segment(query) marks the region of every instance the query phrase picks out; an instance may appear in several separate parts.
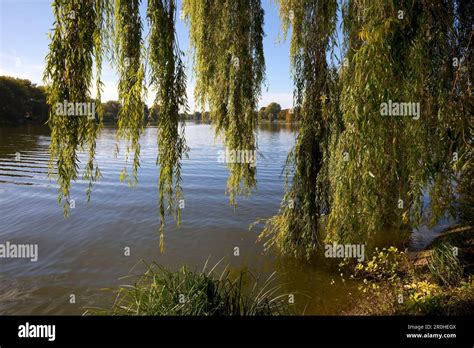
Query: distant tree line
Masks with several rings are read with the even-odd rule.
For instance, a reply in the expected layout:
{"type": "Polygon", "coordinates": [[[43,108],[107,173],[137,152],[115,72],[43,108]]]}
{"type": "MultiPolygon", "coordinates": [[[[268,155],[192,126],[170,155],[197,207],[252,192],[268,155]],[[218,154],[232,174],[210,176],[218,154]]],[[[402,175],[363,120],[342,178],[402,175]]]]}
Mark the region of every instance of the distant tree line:
{"type": "Polygon", "coordinates": [[[48,107],[46,102],[45,87],[41,86],[37,86],[28,80],[4,76],[0,76],[0,125],[12,125],[28,123],[45,123],[48,119],[48,107]]]}
{"type": "Polygon", "coordinates": [[[258,115],[258,120],[260,121],[279,122],[292,123],[296,121],[296,116],[295,118],[296,113],[291,109],[282,109],[280,104],[276,103],[277,102],[273,102],[264,107],[260,108],[258,115]]]}
{"type": "MultiPolygon", "coordinates": [[[[29,80],[5,76],[0,76],[0,125],[45,124],[48,120],[49,107],[46,101],[46,87],[42,86],[38,86],[29,80]]],[[[111,100],[101,104],[104,110],[103,123],[116,124],[121,106],[119,102],[111,100]]],[[[150,108],[144,103],[144,122],[149,123],[156,123],[158,114],[159,106],[154,106],[150,108]]],[[[180,114],[181,120],[191,120],[203,122],[210,122],[209,113],[196,112],[189,114],[180,114]]]]}
{"type": "MultiPolygon", "coordinates": [[[[39,124],[45,124],[48,119],[48,114],[49,108],[46,102],[46,88],[43,86],[39,86],[26,79],[22,79],[6,76],[0,76],[0,125],[39,124]]],[[[291,123],[295,121],[295,113],[290,109],[282,109],[279,103],[273,102],[267,106],[261,108],[258,112],[258,121],[281,122],[291,123]]],[[[104,110],[103,123],[117,123],[119,112],[121,108],[119,101],[110,100],[102,104],[104,110]]],[[[179,115],[182,120],[189,120],[206,123],[210,123],[210,116],[209,112],[201,112],[197,111],[193,113],[183,113],[179,115]]],[[[159,106],[155,105],[150,108],[144,103],[144,122],[153,124],[157,121],[159,106]]]]}
{"type": "MultiPolygon", "coordinates": [[[[103,121],[105,123],[115,123],[118,121],[119,113],[121,106],[119,101],[114,101],[110,100],[102,104],[104,110],[103,121]]],[[[180,113],[179,115],[181,120],[185,121],[186,120],[199,122],[210,123],[210,117],[209,112],[203,112],[205,113],[195,111],[197,112],[191,113],[180,113]]],[[[150,108],[144,103],[144,113],[145,121],[149,124],[156,124],[160,105],[154,105],[150,108]]]]}

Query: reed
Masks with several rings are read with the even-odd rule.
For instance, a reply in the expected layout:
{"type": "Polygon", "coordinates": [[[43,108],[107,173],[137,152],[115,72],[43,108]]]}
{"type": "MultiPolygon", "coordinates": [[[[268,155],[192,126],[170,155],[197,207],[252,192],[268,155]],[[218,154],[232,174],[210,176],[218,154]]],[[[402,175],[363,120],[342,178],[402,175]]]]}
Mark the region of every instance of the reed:
{"type": "Polygon", "coordinates": [[[123,286],[118,291],[116,300],[112,308],[107,314],[112,315],[187,316],[235,316],[286,315],[291,313],[288,295],[281,293],[282,284],[277,284],[277,278],[274,272],[263,282],[248,272],[242,272],[236,277],[232,277],[227,267],[219,275],[216,271],[217,264],[210,270],[206,272],[207,264],[201,272],[193,272],[183,266],[179,271],[173,272],[154,263],[147,266],[146,274],[140,275],[133,286],[123,286]]]}
{"type": "Polygon", "coordinates": [[[448,243],[444,243],[434,248],[429,265],[429,268],[432,276],[438,283],[442,285],[453,286],[457,286],[461,282],[463,274],[463,269],[458,258],[454,254],[452,245],[448,243]]]}

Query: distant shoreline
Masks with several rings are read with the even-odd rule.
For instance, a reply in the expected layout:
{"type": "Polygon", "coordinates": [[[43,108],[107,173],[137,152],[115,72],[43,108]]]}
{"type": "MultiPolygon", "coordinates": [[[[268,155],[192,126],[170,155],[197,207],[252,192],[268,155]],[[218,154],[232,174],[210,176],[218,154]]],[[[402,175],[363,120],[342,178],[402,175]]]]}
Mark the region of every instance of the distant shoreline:
{"type": "MultiPolygon", "coordinates": [[[[3,103],[0,107],[0,126],[18,126],[30,124],[35,125],[40,125],[47,124],[49,117],[49,112],[50,108],[47,103],[46,86],[37,86],[29,80],[6,76],[0,76],[0,99],[3,103]]],[[[279,103],[273,102],[267,106],[255,111],[255,117],[259,124],[296,124],[296,114],[290,109],[282,109],[279,103]]],[[[101,103],[103,110],[103,124],[117,124],[121,106],[118,101],[111,100],[101,103]]],[[[209,111],[202,112],[197,111],[192,113],[180,113],[179,117],[181,121],[192,121],[210,124],[210,115],[209,111]]],[[[155,105],[150,107],[144,103],[144,121],[146,124],[157,121],[159,106],[155,105]]]]}

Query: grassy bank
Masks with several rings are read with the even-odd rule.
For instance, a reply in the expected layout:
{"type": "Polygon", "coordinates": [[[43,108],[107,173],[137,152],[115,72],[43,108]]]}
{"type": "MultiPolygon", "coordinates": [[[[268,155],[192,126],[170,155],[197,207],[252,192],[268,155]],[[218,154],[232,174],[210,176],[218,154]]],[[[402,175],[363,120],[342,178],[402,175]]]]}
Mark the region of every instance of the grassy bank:
{"type": "MultiPolygon", "coordinates": [[[[474,248],[473,228],[469,226],[455,226],[443,233],[430,244],[426,250],[414,252],[401,251],[394,247],[377,249],[361,263],[349,259],[339,265],[339,271],[344,281],[350,278],[360,282],[359,291],[354,293],[354,299],[350,306],[341,309],[340,314],[347,315],[470,315],[474,310],[473,262],[474,248]]],[[[156,264],[147,265],[146,273],[135,278],[131,285],[123,286],[117,291],[116,300],[111,309],[101,311],[95,313],[111,315],[198,316],[292,315],[298,314],[291,300],[292,295],[283,293],[275,273],[263,281],[247,272],[233,276],[227,268],[220,273],[216,271],[218,264],[208,271],[194,272],[185,267],[177,271],[170,271],[156,264]]]]}
{"type": "Polygon", "coordinates": [[[427,250],[420,252],[402,252],[393,247],[376,251],[366,263],[355,265],[342,265],[349,277],[362,279],[363,285],[358,289],[363,293],[354,302],[353,307],[343,314],[356,315],[471,315],[474,311],[474,291],[472,271],[472,263],[474,240],[473,229],[470,225],[445,232],[432,243],[427,250]]]}
{"type": "Polygon", "coordinates": [[[185,316],[237,316],[268,315],[286,315],[292,313],[287,295],[281,293],[281,288],[274,273],[262,283],[250,273],[241,273],[236,277],[232,277],[230,273],[226,268],[220,275],[216,271],[216,266],[209,271],[193,272],[184,267],[175,273],[155,264],[150,264],[145,274],[137,278],[133,286],[123,286],[118,291],[116,300],[111,310],[103,311],[97,314],[120,315],[185,316]]]}

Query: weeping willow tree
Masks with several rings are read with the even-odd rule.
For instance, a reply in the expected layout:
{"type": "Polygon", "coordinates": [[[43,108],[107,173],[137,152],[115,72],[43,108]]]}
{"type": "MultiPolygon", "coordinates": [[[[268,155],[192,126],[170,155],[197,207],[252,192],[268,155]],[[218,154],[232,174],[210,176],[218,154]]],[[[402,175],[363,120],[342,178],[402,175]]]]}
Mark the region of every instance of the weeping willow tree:
{"type": "Polygon", "coordinates": [[[295,78],[295,108],[299,114],[298,134],[295,147],[288,159],[290,182],[278,215],[268,220],[260,237],[266,240],[266,247],[276,245],[283,254],[310,257],[321,242],[366,243],[377,232],[391,228],[395,229],[416,227],[427,221],[432,224],[447,213],[454,213],[457,189],[467,193],[471,187],[472,132],[467,108],[470,104],[471,50],[473,7],[460,1],[373,1],[359,0],[339,2],[343,28],[343,46],[337,48],[346,55],[336,74],[334,67],[328,67],[329,50],[337,45],[334,35],[338,3],[334,1],[287,1],[279,1],[284,33],[292,26],[291,53],[295,78]],[[412,108],[414,114],[407,117],[384,116],[382,109],[393,102],[412,108]],[[427,192],[431,198],[428,206],[422,199],[427,192]]]}
{"type": "Polygon", "coordinates": [[[158,157],[157,162],[160,168],[159,183],[160,237],[160,245],[163,252],[164,242],[163,232],[165,212],[171,212],[179,226],[180,218],[180,202],[182,198],[181,179],[181,160],[188,150],[184,136],[184,123],[179,124],[179,109],[186,110],[187,106],[186,91],[186,77],[181,57],[182,53],[177,44],[175,26],[176,5],[174,0],[149,0],[147,14],[151,30],[149,50],[150,51],[151,83],[158,90],[154,105],[158,105],[158,157]]]}
{"type": "MultiPolygon", "coordinates": [[[[388,227],[399,228],[417,226],[427,220],[433,224],[447,213],[454,213],[459,194],[464,195],[460,202],[471,202],[468,192],[472,192],[472,125],[469,117],[472,110],[472,25],[474,17],[473,3],[458,0],[430,1],[422,0],[394,1],[280,0],[279,4],[285,35],[291,26],[291,56],[295,85],[294,107],[299,122],[296,144],[287,162],[287,190],[278,215],[268,220],[261,235],[268,247],[275,245],[286,254],[309,257],[322,242],[365,243],[375,233],[388,227]],[[336,45],[338,13],[344,23],[343,40],[344,64],[336,68],[330,60],[330,53],[336,45]],[[387,113],[394,103],[409,115],[387,113]],[[430,197],[428,208],[422,198],[427,191],[430,197]]],[[[95,158],[95,140],[100,128],[102,110],[97,107],[98,121],[85,117],[71,117],[57,111],[57,104],[90,102],[94,63],[96,67],[97,101],[100,105],[102,56],[108,51],[109,36],[113,42],[111,54],[119,73],[119,96],[122,106],[117,137],[126,141],[127,153],[133,152],[133,178],[135,182],[139,160],[139,138],[143,131],[146,62],[138,0],[107,2],[54,0],[53,5],[55,20],[45,74],[51,111],[51,174],[56,170],[60,187],[59,198],[68,212],[71,181],[78,177],[78,152],[86,148],[89,156],[84,175],[89,181],[88,196],[92,184],[100,175],[95,158]]],[[[232,150],[256,150],[256,108],[264,78],[263,35],[263,11],[259,0],[183,0],[183,12],[189,24],[196,77],[195,99],[202,108],[209,106],[217,135],[222,135],[226,147],[232,150]]],[[[164,215],[169,211],[179,223],[181,191],[181,160],[187,149],[178,117],[179,110],[186,107],[184,70],[175,32],[176,3],[171,0],[149,0],[147,15],[151,29],[148,49],[152,87],[157,91],[155,102],[159,107],[158,128],[158,149],[161,246],[163,241],[164,215]]],[[[256,184],[256,172],[252,163],[228,163],[230,173],[226,190],[233,205],[237,194],[248,194],[256,184]]]]}
{"type": "Polygon", "coordinates": [[[466,168],[472,143],[466,132],[469,128],[467,111],[469,74],[465,65],[460,69],[453,66],[453,58],[465,60],[467,41],[459,42],[459,30],[466,32],[467,28],[459,25],[458,20],[462,16],[461,1],[434,2],[413,0],[400,3],[396,1],[374,2],[368,5],[366,1],[350,1],[345,8],[344,17],[349,67],[342,72],[342,85],[341,106],[345,128],[334,151],[331,166],[332,189],[334,199],[328,225],[327,241],[364,242],[373,234],[388,227],[418,226],[426,220],[424,212],[428,212],[431,225],[453,208],[455,181],[466,168]],[[383,105],[392,101],[419,106],[419,114],[402,117],[381,116],[383,105]],[[422,200],[426,188],[430,198],[430,205],[425,207],[422,200]]]}
{"type": "Polygon", "coordinates": [[[319,246],[323,236],[321,232],[321,216],[328,212],[330,197],[328,189],[328,175],[329,145],[334,141],[332,136],[339,129],[338,110],[337,75],[327,62],[327,57],[336,27],[337,15],[337,1],[304,1],[280,0],[280,11],[285,37],[290,25],[292,30],[291,45],[291,56],[295,85],[294,102],[297,113],[298,124],[296,144],[287,161],[287,189],[279,214],[267,220],[260,237],[268,248],[275,244],[284,254],[309,257],[319,246]],[[292,176],[291,183],[288,182],[289,176],[292,176]]]}
{"type": "MultiPolygon", "coordinates": [[[[263,32],[264,14],[260,0],[227,0],[221,1],[183,0],[183,12],[190,26],[190,40],[194,55],[194,69],[196,76],[195,99],[203,109],[209,105],[211,120],[215,127],[216,135],[222,135],[224,144],[228,149],[238,151],[256,151],[256,137],[255,133],[257,118],[256,110],[264,77],[265,64],[263,52],[263,32]]],[[[231,204],[235,205],[235,196],[239,194],[248,195],[256,184],[256,170],[255,163],[228,163],[229,173],[226,192],[229,196],[231,204]]]]}
{"type": "MultiPolygon", "coordinates": [[[[115,62],[119,73],[118,92],[119,101],[121,104],[121,108],[119,112],[117,139],[125,141],[126,153],[126,165],[128,161],[129,153],[133,151],[132,177],[128,182],[132,184],[137,183],[137,171],[139,166],[140,146],[139,141],[140,137],[143,132],[145,123],[144,116],[144,96],[145,92],[144,88],[145,70],[143,60],[142,23],[139,11],[140,0],[115,0],[114,9],[114,19],[115,27],[113,39],[113,44],[115,51],[115,62]]],[[[121,181],[128,177],[126,166],[121,175],[121,181]]]]}
{"type": "Polygon", "coordinates": [[[474,175],[473,156],[472,149],[473,145],[472,132],[472,115],[473,102],[472,95],[472,78],[474,62],[473,50],[474,46],[472,23],[474,23],[474,4],[471,2],[464,2],[460,1],[455,3],[455,20],[456,28],[454,32],[453,45],[453,52],[457,59],[456,64],[452,86],[453,114],[457,121],[453,122],[455,138],[457,138],[457,143],[458,149],[462,155],[462,160],[459,162],[455,161],[455,170],[457,169],[459,173],[456,179],[457,185],[457,193],[459,196],[459,206],[458,206],[460,218],[467,223],[472,223],[474,220],[474,175]]]}
{"type": "Polygon", "coordinates": [[[50,174],[58,177],[59,187],[58,202],[63,203],[65,216],[69,214],[71,181],[78,179],[78,151],[87,149],[89,159],[83,176],[90,181],[87,193],[90,200],[92,182],[100,178],[100,171],[95,161],[96,137],[100,129],[102,118],[102,110],[100,104],[100,97],[102,85],[100,78],[102,63],[101,57],[103,48],[101,43],[104,37],[105,9],[107,5],[105,0],[91,1],[77,1],[55,0],[52,5],[55,20],[54,29],[50,36],[49,52],[46,58],[46,66],[44,74],[44,80],[48,86],[47,93],[47,101],[50,106],[49,125],[51,129],[50,160],[50,174]],[[96,87],[97,93],[95,102],[91,97],[91,89],[93,74],[94,62],[96,67],[96,87]],[[89,113],[78,114],[70,111],[77,105],[89,104],[89,113]]]}

